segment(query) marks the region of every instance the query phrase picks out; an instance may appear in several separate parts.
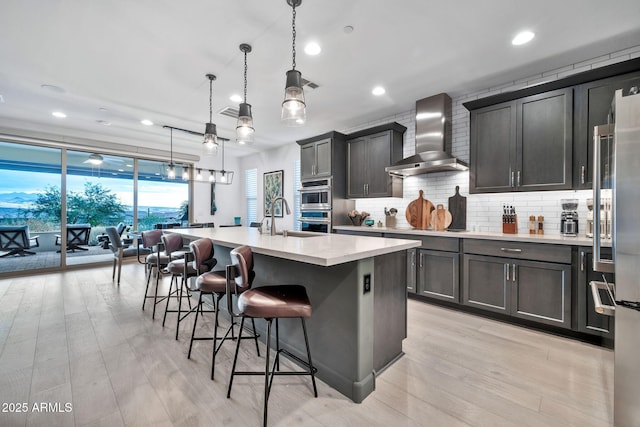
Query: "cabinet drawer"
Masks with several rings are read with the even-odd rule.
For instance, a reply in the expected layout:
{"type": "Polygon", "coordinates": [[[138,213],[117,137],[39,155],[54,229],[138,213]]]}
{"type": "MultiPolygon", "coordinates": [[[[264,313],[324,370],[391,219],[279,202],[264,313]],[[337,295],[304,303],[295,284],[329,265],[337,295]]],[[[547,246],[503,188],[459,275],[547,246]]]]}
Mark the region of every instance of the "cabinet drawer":
{"type": "Polygon", "coordinates": [[[434,236],[414,235],[410,234],[390,233],[384,233],[384,237],[415,240],[421,240],[421,249],[425,249],[441,251],[455,252],[459,252],[459,238],[453,238],[434,236]]]}
{"type": "Polygon", "coordinates": [[[464,254],[465,253],[504,257],[516,259],[522,259],[553,262],[558,263],[571,264],[571,248],[567,246],[548,244],[529,243],[509,241],[495,241],[475,239],[465,239],[463,243],[464,254]]]}

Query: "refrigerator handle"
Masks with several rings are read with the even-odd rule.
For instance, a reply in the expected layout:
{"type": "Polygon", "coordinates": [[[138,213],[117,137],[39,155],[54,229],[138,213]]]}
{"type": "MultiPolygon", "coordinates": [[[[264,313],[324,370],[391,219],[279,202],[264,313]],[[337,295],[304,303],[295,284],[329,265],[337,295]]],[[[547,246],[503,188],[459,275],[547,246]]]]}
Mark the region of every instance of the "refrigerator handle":
{"type": "Polygon", "coordinates": [[[594,126],[594,140],[593,157],[594,161],[593,174],[593,225],[594,229],[593,238],[593,269],[596,271],[614,273],[614,265],[612,260],[601,259],[601,235],[600,231],[601,223],[601,150],[600,136],[608,136],[612,135],[613,125],[594,126]]]}

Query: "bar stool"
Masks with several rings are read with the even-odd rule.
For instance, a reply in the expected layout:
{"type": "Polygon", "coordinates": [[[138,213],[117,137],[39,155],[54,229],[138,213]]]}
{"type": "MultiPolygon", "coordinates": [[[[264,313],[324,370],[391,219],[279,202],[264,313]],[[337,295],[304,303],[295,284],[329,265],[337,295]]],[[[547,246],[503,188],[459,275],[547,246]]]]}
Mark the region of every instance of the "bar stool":
{"type": "MultiPolygon", "coordinates": [[[[227,397],[230,398],[234,375],[265,375],[264,394],[263,425],[266,427],[268,416],[268,400],[274,375],[310,375],[312,380],[314,397],[318,396],[315,378],[316,369],[313,367],[306,328],[305,319],[311,317],[312,307],[304,287],[300,285],[277,285],[252,288],[250,278],[253,273],[253,258],[251,248],[247,246],[241,246],[231,251],[230,255],[232,263],[227,269],[227,283],[230,288],[233,281],[239,312],[235,313],[230,302],[228,302],[230,312],[235,316],[242,317],[228,389],[227,397]],[[243,371],[236,371],[236,367],[244,322],[246,317],[251,318],[264,318],[267,322],[267,335],[266,340],[267,346],[265,368],[265,372],[243,371]],[[278,318],[300,318],[304,335],[307,355],[307,362],[279,347],[278,318]],[[309,369],[305,371],[279,372],[279,361],[280,353],[284,353],[309,369]],[[269,368],[271,327],[274,319],[276,320],[276,355],[270,372],[269,368]]],[[[231,288],[226,291],[231,296],[231,288]]]]}
{"type": "Polygon", "coordinates": [[[158,230],[142,231],[141,236],[143,248],[151,250],[153,252],[146,256],[144,262],[147,273],[146,288],[142,308],[144,310],[147,298],[153,298],[154,304],[152,318],[155,318],[156,305],[164,300],[165,296],[159,296],[158,293],[159,280],[161,275],[161,270],[166,267],[172,258],[164,250],[164,246],[162,242],[162,230],[158,230]],[[152,274],[155,269],[156,281],[154,295],[149,296],[148,291],[152,274]]]}
{"type": "MultiPolygon", "coordinates": [[[[191,263],[185,259],[189,252],[184,250],[182,236],[178,234],[171,233],[161,235],[165,253],[170,259],[166,267],[165,271],[171,275],[170,285],[166,299],[165,311],[162,324],[164,328],[168,312],[177,313],[176,330],[176,340],[178,340],[179,334],[179,324],[191,311],[191,302],[189,292],[183,293],[185,282],[189,277],[195,276],[200,273],[191,263]],[[182,317],[182,299],[186,297],[189,305],[189,311],[182,317]],[[169,303],[172,297],[178,299],[178,308],[173,310],[169,310],[169,303]],[[175,282],[175,290],[172,289],[175,282]]],[[[211,269],[218,261],[211,257],[208,261],[211,269]]]]}
{"type": "MultiPolygon", "coordinates": [[[[187,284],[187,288],[193,292],[199,291],[200,293],[193,326],[188,355],[190,360],[194,340],[213,340],[212,360],[211,371],[211,379],[214,380],[215,366],[215,362],[216,356],[222,345],[228,339],[235,340],[233,327],[236,325],[235,318],[231,316],[231,324],[223,336],[219,338],[217,332],[219,307],[221,298],[225,296],[227,287],[225,270],[220,271],[211,271],[200,274],[195,283],[187,284]],[[215,316],[213,337],[196,337],[195,334],[198,318],[198,313],[208,312],[202,310],[203,298],[206,295],[211,295],[214,306],[215,316]],[[220,340],[219,344],[216,343],[220,340]]],[[[200,239],[190,243],[190,248],[194,257],[194,266],[197,270],[199,266],[208,256],[213,257],[214,250],[212,241],[208,239],[200,239]]],[[[254,319],[252,319],[253,335],[241,338],[244,339],[254,339],[258,357],[260,356],[258,342],[254,319]]],[[[253,275],[248,280],[253,281],[253,275]]]]}

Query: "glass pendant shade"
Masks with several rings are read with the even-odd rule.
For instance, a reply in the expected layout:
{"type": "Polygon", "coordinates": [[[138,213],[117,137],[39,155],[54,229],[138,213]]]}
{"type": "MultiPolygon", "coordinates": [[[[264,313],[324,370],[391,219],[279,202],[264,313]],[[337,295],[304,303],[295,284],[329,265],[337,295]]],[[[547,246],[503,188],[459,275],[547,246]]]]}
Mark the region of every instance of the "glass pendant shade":
{"type": "Polygon", "coordinates": [[[182,175],[182,179],[184,180],[188,180],[189,178],[189,174],[188,167],[183,167],[182,175]]]}
{"type": "Polygon", "coordinates": [[[287,75],[284,101],[282,104],[282,111],[281,120],[288,126],[300,126],[304,124],[306,120],[306,107],[303,88],[301,82],[302,78],[300,72],[296,70],[289,70],[286,75],[287,75]]]}
{"type": "Polygon", "coordinates": [[[209,178],[209,182],[215,182],[216,180],[215,171],[213,170],[209,170],[210,175],[209,178]]]}
{"type": "Polygon", "coordinates": [[[216,126],[214,123],[207,123],[204,136],[204,140],[203,142],[207,150],[211,152],[217,152],[218,143],[217,139],[217,135],[216,126]]]}
{"type": "Polygon", "coordinates": [[[219,181],[220,179],[220,183],[226,184],[228,185],[232,184],[234,175],[234,171],[221,171],[219,181]]]}
{"type": "Polygon", "coordinates": [[[169,179],[175,179],[175,165],[172,163],[170,163],[168,169],[167,175],[169,179]]]}
{"type": "Polygon", "coordinates": [[[239,106],[239,111],[236,130],[237,136],[237,140],[239,144],[243,144],[253,142],[254,132],[253,121],[251,111],[251,105],[247,103],[241,103],[239,106]]]}

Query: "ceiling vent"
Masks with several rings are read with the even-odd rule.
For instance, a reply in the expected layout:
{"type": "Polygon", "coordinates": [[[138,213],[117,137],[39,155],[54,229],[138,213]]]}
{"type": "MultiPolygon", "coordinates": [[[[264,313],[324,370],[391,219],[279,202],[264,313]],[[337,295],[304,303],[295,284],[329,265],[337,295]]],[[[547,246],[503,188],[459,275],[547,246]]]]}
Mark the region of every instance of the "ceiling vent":
{"type": "Polygon", "coordinates": [[[315,89],[319,87],[319,85],[304,78],[302,78],[302,85],[303,87],[306,86],[312,89],[315,89]]]}
{"type": "Polygon", "coordinates": [[[239,111],[237,107],[234,107],[229,106],[222,108],[218,113],[218,114],[236,119],[237,119],[239,111]]]}

